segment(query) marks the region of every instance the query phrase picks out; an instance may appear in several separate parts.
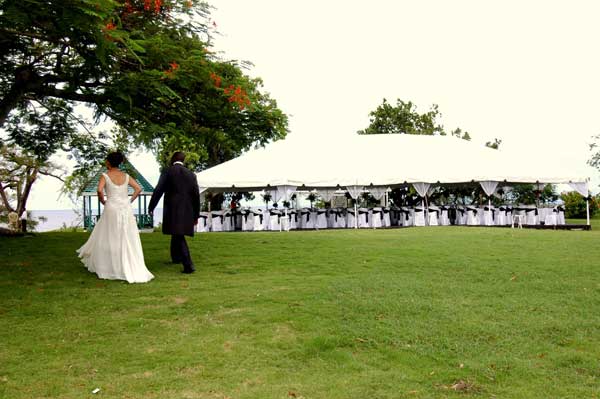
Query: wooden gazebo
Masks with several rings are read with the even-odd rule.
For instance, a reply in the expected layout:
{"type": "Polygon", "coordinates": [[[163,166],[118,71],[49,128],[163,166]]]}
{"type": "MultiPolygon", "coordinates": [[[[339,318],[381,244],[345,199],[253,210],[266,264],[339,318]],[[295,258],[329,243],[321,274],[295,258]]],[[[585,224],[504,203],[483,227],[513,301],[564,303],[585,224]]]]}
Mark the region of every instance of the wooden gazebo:
{"type": "MultiPolygon", "coordinates": [[[[153,229],[153,217],[148,212],[147,208],[149,200],[148,197],[152,195],[154,188],[140,172],[129,162],[125,161],[119,168],[136,179],[142,190],[137,200],[137,211],[135,215],[137,223],[139,229],[153,229]]],[[[86,186],[82,193],[83,199],[83,222],[85,230],[90,231],[94,228],[102,212],[102,206],[97,195],[97,188],[100,177],[106,171],[103,167],[93,177],[86,186]],[[92,197],[96,197],[96,205],[94,208],[92,197]]],[[[130,195],[134,192],[130,186],[128,189],[130,195]]]]}

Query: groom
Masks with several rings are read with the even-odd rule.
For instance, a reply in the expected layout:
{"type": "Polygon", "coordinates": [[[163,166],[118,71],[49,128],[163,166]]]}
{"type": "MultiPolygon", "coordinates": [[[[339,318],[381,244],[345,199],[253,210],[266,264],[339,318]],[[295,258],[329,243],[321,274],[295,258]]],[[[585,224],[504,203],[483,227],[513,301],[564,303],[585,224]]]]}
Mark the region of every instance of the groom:
{"type": "Polygon", "coordinates": [[[200,206],[199,190],[195,174],[184,166],[185,154],[181,152],[175,152],[171,159],[171,166],[162,173],[150,201],[149,212],[152,214],[160,198],[164,194],[162,233],[171,235],[170,249],[172,262],[183,264],[183,273],[192,274],[195,270],[184,235],[193,236],[199,216],[200,206]]]}

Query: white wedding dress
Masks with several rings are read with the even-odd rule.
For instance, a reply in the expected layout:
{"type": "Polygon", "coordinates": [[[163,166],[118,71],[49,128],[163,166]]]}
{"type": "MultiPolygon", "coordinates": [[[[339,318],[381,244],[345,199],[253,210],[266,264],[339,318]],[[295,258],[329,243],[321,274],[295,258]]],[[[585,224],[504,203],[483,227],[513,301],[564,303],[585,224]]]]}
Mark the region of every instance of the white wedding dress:
{"type": "Polygon", "coordinates": [[[125,280],[131,283],[142,283],[147,282],[154,278],[145,265],[141,243],[137,225],[129,200],[128,191],[129,176],[127,174],[124,184],[116,185],[112,182],[107,174],[103,174],[106,182],[105,189],[107,196],[103,212],[86,243],[77,251],[81,260],[90,272],[96,273],[100,279],[125,280]]]}

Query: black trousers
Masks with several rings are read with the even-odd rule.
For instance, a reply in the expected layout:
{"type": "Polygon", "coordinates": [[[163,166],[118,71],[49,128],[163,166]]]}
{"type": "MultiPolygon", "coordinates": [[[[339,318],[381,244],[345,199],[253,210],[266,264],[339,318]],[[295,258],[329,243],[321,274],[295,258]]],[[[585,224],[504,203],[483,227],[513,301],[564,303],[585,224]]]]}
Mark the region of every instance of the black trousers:
{"type": "Polygon", "coordinates": [[[187,243],[184,235],[172,235],[171,238],[170,250],[171,254],[171,258],[174,263],[182,263],[184,271],[194,270],[194,266],[192,261],[187,243]]]}

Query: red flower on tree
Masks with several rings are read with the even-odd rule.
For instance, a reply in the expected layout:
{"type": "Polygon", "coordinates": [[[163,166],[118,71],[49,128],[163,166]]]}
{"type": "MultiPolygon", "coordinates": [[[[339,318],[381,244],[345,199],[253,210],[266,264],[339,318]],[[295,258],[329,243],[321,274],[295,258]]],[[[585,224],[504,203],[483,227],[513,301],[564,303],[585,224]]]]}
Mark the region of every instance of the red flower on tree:
{"type": "Polygon", "coordinates": [[[111,31],[116,29],[116,25],[111,21],[112,22],[107,23],[104,28],[105,31],[111,31]]]}
{"type": "Polygon", "coordinates": [[[210,75],[210,78],[213,80],[215,87],[220,87],[222,80],[222,78],[215,73],[213,71],[210,75]]]}
{"type": "Polygon", "coordinates": [[[233,85],[228,86],[230,87],[224,89],[224,93],[228,96],[228,101],[231,103],[236,103],[240,109],[244,110],[243,109],[251,103],[247,94],[239,85],[236,87],[233,85]]]}
{"type": "Polygon", "coordinates": [[[174,61],[169,64],[171,66],[163,73],[168,77],[172,77],[175,72],[175,71],[179,69],[179,64],[176,62],[174,61]]]}

